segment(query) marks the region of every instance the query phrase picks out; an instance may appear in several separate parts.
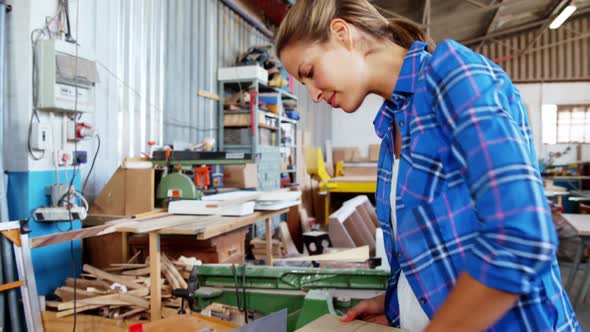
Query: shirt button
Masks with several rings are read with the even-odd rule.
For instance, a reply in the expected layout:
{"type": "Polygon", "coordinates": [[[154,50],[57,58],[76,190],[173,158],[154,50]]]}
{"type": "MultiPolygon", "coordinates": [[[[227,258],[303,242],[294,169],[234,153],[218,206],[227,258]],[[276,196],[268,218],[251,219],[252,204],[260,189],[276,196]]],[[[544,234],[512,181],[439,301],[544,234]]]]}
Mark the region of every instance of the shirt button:
{"type": "Polygon", "coordinates": [[[400,252],[397,253],[397,258],[402,258],[402,253],[400,252]]]}
{"type": "Polygon", "coordinates": [[[424,299],[423,297],[419,299],[420,304],[425,305],[423,304],[427,304],[426,303],[425,297],[424,299]]]}
{"type": "Polygon", "coordinates": [[[399,122],[400,127],[403,127],[405,123],[403,120],[399,122]]]}

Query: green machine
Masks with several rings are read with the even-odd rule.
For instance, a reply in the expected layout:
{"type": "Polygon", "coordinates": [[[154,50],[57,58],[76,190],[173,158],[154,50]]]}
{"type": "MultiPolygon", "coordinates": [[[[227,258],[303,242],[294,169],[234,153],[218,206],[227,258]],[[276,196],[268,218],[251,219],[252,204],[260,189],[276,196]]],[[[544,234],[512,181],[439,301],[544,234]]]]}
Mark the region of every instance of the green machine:
{"type": "Polygon", "coordinates": [[[328,269],[288,267],[243,266],[217,264],[209,265],[195,266],[189,279],[189,290],[175,290],[175,295],[187,299],[193,311],[200,311],[212,303],[236,306],[247,313],[267,315],[285,308],[288,310],[287,327],[290,332],[302,327],[327,313],[341,315],[360,301],[378,295],[386,290],[390,276],[389,272],[369,269],[328,269]]]}
{"type": "Polygon", "coordinates": [[[255,158],[252,154],[246,153],[210,152],[186,151],[162,150],[158,150],[152,152],[152,162],[156,169],[164,170],[162,176],[158,183],[156,193],[157,206],[163,207],[167,206],[167,201],[173,199],[201,200],[203,193],[203,188],[209,185],[209,180],[203,181],[204,183],[195,183],[195,180],[201,178],[203,169],[198,166],[209,165],[237,165],[255,162],[255,158]],[[193,177],[188,175],[193,174],[193,177]]]}

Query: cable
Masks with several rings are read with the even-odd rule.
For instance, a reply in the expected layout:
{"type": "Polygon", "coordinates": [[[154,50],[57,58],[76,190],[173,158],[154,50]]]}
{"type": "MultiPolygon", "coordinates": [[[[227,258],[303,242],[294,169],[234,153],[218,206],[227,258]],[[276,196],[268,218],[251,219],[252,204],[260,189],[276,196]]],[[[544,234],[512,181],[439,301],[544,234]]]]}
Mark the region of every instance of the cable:
{"type": "Polygon", "coordinates": [[[248,313],[246,303],[246,293],[245,295],[246,287],[246,283],[245,285],[246,277],[246,264],[243,268],[242,281],[242,298],[240,301],[240,295],[238,283],[237,269],[235,264],[232,264],[232,270],[233,274],[236,302],[239,312],[244,312],[245,323],[248,323],[248,313]]]}
{"type": "Polygon", "coordinates": [[[98,143],[97,149],[95,154],[89,171],[82,187],[81,193],[84,194],[86,186],[94,168],[96,160],[100,150],[101,144],[100,136],[97,134],[96,136],[98,143]]]}
{"type": "MultiPolygon", "coordinates": [[[[65,0],[66,21],[67,21],[68,32],[65,38],[69,41],[73,40],[75,43],[75,61],[74,74],[75,72],[74,80],[75,96],[74,111],[75,109],[74,118],[74,127],[75,129],[76,117],[76,113],[78,109],[78,86],[77,82],[78,74],[78,62],[79,43],[71,38],[71,35],[69,19],[69,5],[68,0],[65,0]]],[[[72,239],[70,242],[70,251],[72,263],[74,280],[73,301],[73,324],[72,331],[75,332],[77,323],[77,315],[76,306],[77,294],[76,275],[77,269],[73,241],[72,239]]],[[[80,0],[76,1],[76,35],[78,40],[79,34],[79,6],[80,0]]],[[[70,184],[70,189],[71,191],[76,174],[76,170],[77,162],[74,165],[73,175],[70,184]]],[[[68,212],[70,219],[70,223],[73,229],[73,218],[71,212],[71,204],[68,204],[68,212]]],[[[77,139],[74,139],[74,156],[77,155],[77,139]]]]}

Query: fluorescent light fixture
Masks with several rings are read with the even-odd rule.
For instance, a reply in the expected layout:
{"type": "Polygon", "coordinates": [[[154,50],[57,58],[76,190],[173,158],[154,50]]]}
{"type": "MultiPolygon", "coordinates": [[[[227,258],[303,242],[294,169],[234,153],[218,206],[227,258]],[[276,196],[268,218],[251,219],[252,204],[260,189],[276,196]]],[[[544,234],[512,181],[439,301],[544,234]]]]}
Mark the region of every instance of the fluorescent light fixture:
{"type": "Polygon", "coordinates": [[[573,5],[570,5],[563,9],[563,10],[552,22],[549,27],[551,30],[557,29],[576,11],[577,7],[573,5]]]}

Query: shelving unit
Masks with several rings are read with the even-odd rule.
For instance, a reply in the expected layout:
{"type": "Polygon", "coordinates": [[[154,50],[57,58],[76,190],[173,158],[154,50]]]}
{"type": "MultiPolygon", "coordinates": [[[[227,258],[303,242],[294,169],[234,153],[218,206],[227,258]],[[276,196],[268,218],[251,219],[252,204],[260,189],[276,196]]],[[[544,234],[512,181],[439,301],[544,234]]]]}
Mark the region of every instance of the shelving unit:
{"type": "Polygon", "coordinates": [[[292,183],[296,183],[297,155],[297,140],[298,122],[287,117],[262,110],[258,106],[260,93],[276,93],[280,95],[282,101],[290,99],[297,102],[297,97],[285,90],[268,86],[258,79],[246,79],[244,80],[219,80],[219,93],[223,95],[245,91],[250,93],[250,109],[231,111],[224,110],[224,103],[219,103],[218,114],[218,123],[223,124],[225,115],[230,114],[249,114],[249,124],[220,126],[217,139],[220,151],[252,153],[257,162],[258,180],[258,189],[263,191],[281,188],[281,174],[289,174],[292,183]],[[283,137],[289,132],[290,142],[284,143],[283,137]],[[290,160],[287,170],[281,166],[286,160],[290,160]],[[265,118],[265,123],[260,123],[261,115],[265,118]]]}

